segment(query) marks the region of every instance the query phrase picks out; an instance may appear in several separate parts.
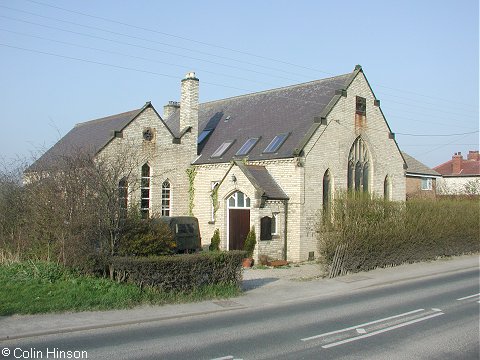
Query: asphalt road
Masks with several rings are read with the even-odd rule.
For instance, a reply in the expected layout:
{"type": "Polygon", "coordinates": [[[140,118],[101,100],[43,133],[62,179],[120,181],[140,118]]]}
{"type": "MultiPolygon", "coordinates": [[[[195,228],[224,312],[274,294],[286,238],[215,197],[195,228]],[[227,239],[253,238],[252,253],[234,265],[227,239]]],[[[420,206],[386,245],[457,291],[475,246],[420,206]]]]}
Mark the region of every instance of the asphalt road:
{"type": "Polygon", "coordinates": [[[0,351],[7,349],[11,353],[3,359],[28,358],[149,359],[356,359],[479,359],[479,270],[458,271],[458,272],[351,291],[348,295],[321,296],[304,300],[297,300],[281,306],[262,306],[232,310],[226,312],[124,326],[5,341],[0,345],[0,351]]]}

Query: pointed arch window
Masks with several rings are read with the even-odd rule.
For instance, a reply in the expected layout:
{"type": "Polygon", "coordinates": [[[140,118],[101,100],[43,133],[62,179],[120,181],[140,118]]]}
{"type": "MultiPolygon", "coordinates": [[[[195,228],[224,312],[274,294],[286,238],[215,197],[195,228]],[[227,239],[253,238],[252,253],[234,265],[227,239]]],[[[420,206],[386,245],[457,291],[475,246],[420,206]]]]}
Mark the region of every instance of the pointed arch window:
{"type": "Polygon", "coordinates": [[[390,177],[388,175],[385,177],[384,184],[384,200],[389,201],[392,199],[392,185],[390,177]]]}
{"type": "Polygon", "coordinates": [[[119,181],[118,186],[118,198],[119,218],[122,219],[126,219],[127,215],[128,199],[128,182],[126,178],[123,178],[119,181]]]}
{"type": "Polygon", "coordinates": [[[144,219],[148,218],[150,214],[151,192],[151,171],[150,167],[147,163],[142,166],[141,173],[141,203],[140,207],[141,217],[144,219]]]}
{"type": "Polygon", "coordinates": [[[361,137],[358,137],[352,146],[349,154],[347,174],[347,186],[349,191],[361,191],[368,192],[370,187],[371,172],[370,161],[370,155],[367,147],[361,137]]]}
{"type": "Polygon", "coordinates": [[[165,180],[162,185],[162,202],[161,215],[164,216],[170,216],[171,212],[171,200],[172,194],[170,181],[169,180],[165,180]]]}
{"type": "Polygon", "coordinates": [[[237,191],[228,198],[228,208],[250,208],[250,198],[240,191],[237,191]]]}

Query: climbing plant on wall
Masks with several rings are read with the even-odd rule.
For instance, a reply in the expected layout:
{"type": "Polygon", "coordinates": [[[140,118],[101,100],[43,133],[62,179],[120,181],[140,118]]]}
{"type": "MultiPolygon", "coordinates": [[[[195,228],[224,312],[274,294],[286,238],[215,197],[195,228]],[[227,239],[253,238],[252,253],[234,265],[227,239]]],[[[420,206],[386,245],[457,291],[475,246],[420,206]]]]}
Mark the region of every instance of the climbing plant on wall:
{"type": "Polygon", "coordinates": [[[195,167],[191,167],[186,170],[189,182],[189,191],[188,189],[189,197],[189,215],[193,217],[194,199],[195,192],[194,183],[196,175],[197,172],[195,167]]]}

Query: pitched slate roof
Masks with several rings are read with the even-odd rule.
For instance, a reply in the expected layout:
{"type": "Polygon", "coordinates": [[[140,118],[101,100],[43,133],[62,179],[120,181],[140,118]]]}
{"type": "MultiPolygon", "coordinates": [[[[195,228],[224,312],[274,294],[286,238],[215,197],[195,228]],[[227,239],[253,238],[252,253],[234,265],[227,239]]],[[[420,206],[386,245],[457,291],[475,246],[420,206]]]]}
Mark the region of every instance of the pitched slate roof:
{"type": "MultiPolygon", "coordinates": [[[[259,160],[294,157],[294,151],[305,138],[314,123],[314,117],[320,117],[334,97],[336,89],[345,89],[353,79],[356,72],[282,88],[199,104],[199,134],[210,126],[215,128],[204,143],[199,144],[199,157],[194,164],[227,162],[235,158],[235,154],[249,138],[260,138],[248,155],[249,160],[259,160]],[[287,138],[277,152],[268,154],[262,153],[275,136],[281,134],[288,134],[287,138]],[[225,141],[235,141],[220,159],[210,157],[225,141]]],[[[173,127],[177,121],[178,111],[166,122],[173,127]]]]}
{"type": "Polygon", "coordinates": [[[60,157],[71,156],[80,153],[91,155],[95,155],[114,138],[114,131],[120,131],[142,112],[145,106],[142,108],[78,124],[63,137],[53,146],[49,149],[36,161],[26,171],[35,171],[49,169],[60,157]]]}
{"type": "Polygon", "coordinates": [[[402,152],[402,154],[406,162],[407,166],[407,174],[424,175],[437,176],[441,176],[438,172],[430,168],[422,163],[411,156],[404,152],[402,152]]]}
{"type": "MultiPolygon", "coordinates": [[[[335,94],[336,90],[347,88],[361,69],[357,67],[354,72],[329,78],[281,88],[199,104],[199,136],[204,129],[212,131],[198,147],[199,158],[193,164],[218,163],[226,162],[236,159],[235,154],[249,138],[260,138],[248,154],[249,160],[261,160],[293,157],[295,152],[303,146],[307,138],[319,124],[314,119],[325,115],[340,96],[335,94]],[[262,153],[274,137],[281,134],[287,134],[286,139],[277,151],[272,153],[262,153]],[[210,157],[224,142],[229,140],[234,142],[221,157],[214,158],[210,157]]],[[[95,155],[113,139],[115,131],[121,131],[147,107],[154,107],[148,102],[144,107],[123,113],[78,124],[26,170],[33,171],[46,167],[60,156],[73,154],[80,151],[95,155]]],[[[179,129],[179,109],[167,119],[160,118],[174,138],[180,138],[186,129],[179,129]]]]}
{"type": "Polygon", "coordinates": [[[260,193],[265,197],[269,199],[276,200],[285,200],[289,199],[289,198],[274,179],[268,171],[264,166],[254,165],[245,165],[237,161],[236,164],[242,171],[249,180],[260,193]]]}

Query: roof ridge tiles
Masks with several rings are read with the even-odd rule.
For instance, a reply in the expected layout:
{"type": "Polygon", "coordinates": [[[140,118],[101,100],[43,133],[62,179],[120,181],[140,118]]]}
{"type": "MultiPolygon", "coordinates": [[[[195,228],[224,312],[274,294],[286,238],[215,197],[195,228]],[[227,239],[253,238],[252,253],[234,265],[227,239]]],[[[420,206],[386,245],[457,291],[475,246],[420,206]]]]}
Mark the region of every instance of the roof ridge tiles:
{"type": "Polygon", "coordinates": [[[266,90],[258,91],[250,93],[238,95],[220,99],[213,100],[201,103],[199,105],[208,105],[213,103],[227,101],[235,99],[242,98],[264,94],[267,94],[284,90],[298,88],[298,87],[307,86],[312,84],[335,79],[335,78],[339,78],[352,75],[352,73],[346,73],[339,75],[333,76],[326,78],[309,81],[297,84],[294,84],[266,90]]]}
{"type": "Polygon", "coordinates": [[[131,110],[124,112],[103,117],[90,120],[84,122],[76,123],[74,127],[79,127],[84,125],[88,125],[94,123],[110,120],[113,118],[117,117],[121,117],[131,113],[132,115],[136,113],[137,113],[143,109],[143,107],[137,109],[131,110]]]}

